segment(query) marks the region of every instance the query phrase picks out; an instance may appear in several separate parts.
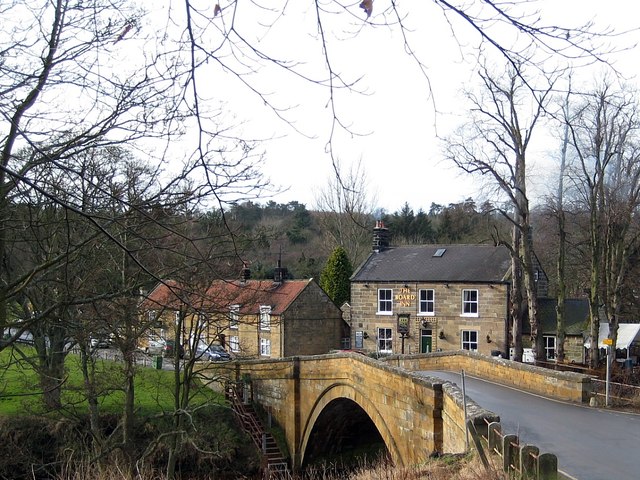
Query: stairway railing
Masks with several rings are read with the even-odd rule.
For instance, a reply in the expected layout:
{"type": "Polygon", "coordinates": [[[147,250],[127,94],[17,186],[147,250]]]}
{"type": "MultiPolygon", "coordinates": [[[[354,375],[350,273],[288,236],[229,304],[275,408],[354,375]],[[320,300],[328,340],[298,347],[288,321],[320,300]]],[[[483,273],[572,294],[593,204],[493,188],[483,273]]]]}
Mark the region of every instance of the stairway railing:
{"type": "Polygon", "coordinates": [[[272,434],[265,429],[253,407],[244,396],[245,390],[245,384],[242,382],[228,382],[225,388],[225,395],[230,404],[238,422],[252,439],[256,447],[261,453],[261,464],[265,480],[270,479],[290,479],[291,476],[288,464],[272,434]]]}

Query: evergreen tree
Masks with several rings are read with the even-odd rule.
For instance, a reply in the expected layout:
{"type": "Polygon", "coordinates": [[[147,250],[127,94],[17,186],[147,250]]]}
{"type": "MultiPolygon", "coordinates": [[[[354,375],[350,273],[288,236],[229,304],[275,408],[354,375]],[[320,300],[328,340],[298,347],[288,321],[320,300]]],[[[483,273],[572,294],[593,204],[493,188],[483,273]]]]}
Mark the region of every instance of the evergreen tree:
{"type": "Polygon", "coordinates": [[[338,245],[329,257],[325,266],[320,276],[320,285],[328,295],[337,305],[341,305],[345,302],[350,300],[350,278],[353,272],[353,268],[344,248],[338,245]]]}

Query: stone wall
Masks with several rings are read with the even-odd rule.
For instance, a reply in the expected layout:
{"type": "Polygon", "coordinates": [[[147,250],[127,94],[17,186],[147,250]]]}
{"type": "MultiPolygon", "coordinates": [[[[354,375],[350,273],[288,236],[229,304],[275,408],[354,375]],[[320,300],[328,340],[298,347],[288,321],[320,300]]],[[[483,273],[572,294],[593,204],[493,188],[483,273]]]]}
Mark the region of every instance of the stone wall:
{"type": "Polygon", "coordinates": [[[387,357],[385,361],[402,368],[417,371],[460,371],[464,370],[466,374],[556,399],[579,403],[587,403],[591,395],[591,377],[582,374],[571,372],[559,372],[531,365],[498,358],[490,357],[473,352],[460,351],[447,353],[437,353],[426,355],[402,356],[387,357]]]}
{"type": "Polygon", "coordinates": [[[310,355],[325,354],[332,350],[340,348],[342,316],[341,311],[315,282],[310,282],[302,293],[291,304],[284,315],[283,332],[284,347],[282,353],[278,355],[285,357],[295,355],[310,355]]]}
{"type": "MultiPolygon", "coordinates": [[[[335,399],[350,399],[365,411],[380,433],[396,465],[412,465],[421,463],[433,453],[460,453],[466,450],[466,441],[462,395],[457,386],[439,379],[423,377],[382,362],[360,355],[347,353],[320,356],[238,362],[232,364],[231,377],[239,381],[248,379],[254,400],[271,413],[274,420],[284,431],[288,447],[292,455],[294,466],[299,467],[304,462],[304,453],[315,422],[326,405],[335,399]]],[[[495,421],[497,417],[469,400],[467,404],[468,417],[483,423],[485,418],[495,421]]]]}

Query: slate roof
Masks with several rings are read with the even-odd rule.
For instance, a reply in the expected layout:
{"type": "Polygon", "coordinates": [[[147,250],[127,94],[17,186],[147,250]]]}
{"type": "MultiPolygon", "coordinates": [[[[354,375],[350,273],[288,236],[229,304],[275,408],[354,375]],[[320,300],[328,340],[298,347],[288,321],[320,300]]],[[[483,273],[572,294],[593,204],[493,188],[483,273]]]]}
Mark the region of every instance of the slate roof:
{"type": "MultiPolygon", "coordinates": [[[[580,335],[589,328],[589,304],[588,299],[567,299],[565,302],[565,332],[569,335],[580,335]]],[[[538,298],[538,316],[540,320],[540,324],[543,334],[555,335],[557,331],[557,321],[556,306],[557,300],[554,298],[538,298]]],[[[529,333],[530,329],[527,321],[523,327],[523,333],[529,333]]]]}
{"type": "Polygon", "coordinates": [[[198,291],[184,288],[174,281],[169,280],[159,284],[152,290],[142,303],[143,308],[152,309],[163,308],[176,309],[185,304],[189,304],[193,308],[213,312],[227,312],[232,305],[239,305],[239,313],[244,314],[258,313],[261,306],[271,306],[271,315],[280,315],[286,311],[289,306],[313,280],[289,280],[279,283],[268,280],[249,280],[245,282],[218,280],[212,282],[209,287],[204,290],[198,291]]]}
{"type": "Polygon", "coordinates": [[[404,246],[390,247],[379,252],[372,253],[350,279],[355,282],[428,282],[441,283],[466,282],[499,283],[507,281],[510,273],[511,260],[507,248],[503,246],[483,245],[421,245],[419,246],[404,246]],[[434,256],[439,249],[444,249],[442,256],[434,256]]]}

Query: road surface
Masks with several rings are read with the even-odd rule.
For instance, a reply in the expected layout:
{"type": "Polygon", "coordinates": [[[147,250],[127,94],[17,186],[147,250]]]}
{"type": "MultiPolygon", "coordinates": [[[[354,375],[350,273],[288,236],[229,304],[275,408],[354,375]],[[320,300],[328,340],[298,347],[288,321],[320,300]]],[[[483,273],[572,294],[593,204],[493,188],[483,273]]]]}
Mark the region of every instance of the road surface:
{"type": "MultiPolygon", "coordinates": [[[[564,473],[579,480],[640,479],[640,415],[626,413],[555,401],[471,377],[467,375],[465,379],[466,394],[480,406],[500,416],[503,433],[518,434],[520,442],[538,446],[541,452],[555,453],[558,458],[558,468],[564,473]]],[[[430,371],[415,373],[442,378],[462,386],[461,377],[459,373],[430,371]]]]}

